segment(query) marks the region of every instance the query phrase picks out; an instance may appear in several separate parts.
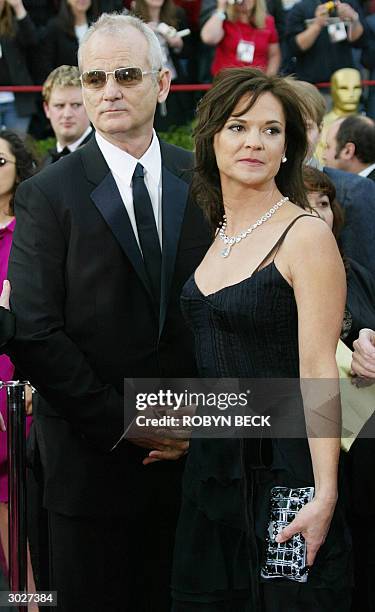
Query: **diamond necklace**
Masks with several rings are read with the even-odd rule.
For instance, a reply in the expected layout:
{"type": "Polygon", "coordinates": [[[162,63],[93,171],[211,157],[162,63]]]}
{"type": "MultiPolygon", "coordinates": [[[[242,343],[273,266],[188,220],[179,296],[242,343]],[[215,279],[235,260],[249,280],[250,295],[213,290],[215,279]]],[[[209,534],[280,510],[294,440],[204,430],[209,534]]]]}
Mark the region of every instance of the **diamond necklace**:
{"type": "Polygon", "coordinates": [[[225,232],[227,225],[226,215],[224,213],[222,222],[218,233],[220,238],[226,246],[221,252],[221,256],[225,258],[229,256],[231,249],[233,245],[239,243],[243,239],[250,235],[253,231],[263,223],[267,221],[289,198],[285,196],[271,207],[270,210],[263,215],[253,224],[247,229],[241,232],[236,236],[229,237],[225,232]]]}

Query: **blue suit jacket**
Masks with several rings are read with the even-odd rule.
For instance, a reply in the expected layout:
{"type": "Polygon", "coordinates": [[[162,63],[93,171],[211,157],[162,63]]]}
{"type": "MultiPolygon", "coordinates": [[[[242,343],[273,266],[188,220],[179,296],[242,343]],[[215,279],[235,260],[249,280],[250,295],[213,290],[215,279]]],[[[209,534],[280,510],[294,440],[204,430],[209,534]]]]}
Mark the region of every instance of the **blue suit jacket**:
{"type": "Polygon", "coordinates": [[[345,213],[345,225],[341,234],[340,241],[344,254],[362,265],[375,275],[375,181],[350,173],[335,169],[324,167],[323,171],[327,174],[336,187],[337,199],[344,209],[345,213]]]}

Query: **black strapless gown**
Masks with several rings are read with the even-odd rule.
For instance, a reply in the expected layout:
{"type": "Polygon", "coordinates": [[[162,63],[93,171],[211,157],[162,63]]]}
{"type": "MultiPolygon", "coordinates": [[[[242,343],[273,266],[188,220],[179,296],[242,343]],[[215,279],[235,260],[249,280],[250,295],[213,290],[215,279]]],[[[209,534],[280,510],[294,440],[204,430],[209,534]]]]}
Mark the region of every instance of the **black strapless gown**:
{"type": "MultiPolygon", "coordinates": [[[[301,584],[281,579],[263,581],[260,577],[260,563],[267,521],[270,488],[275,485],[294,486],[313,486],[314,482],[307,439],[280,439],[271,441],[271,462],[266,464],[264,444],[257,440],[219,439],[192,439],[187,461],[183,484],[183,498],[176,539],[172,580],[173,612],[346,612],[350,610],[351,588],[350,538],[341,502],[337,506],[328,536],[311,570],[307,583],[301,584]]],[[[201,377],[299,378],[297,307],[293,291],[272,261],[245,280],[206,296],[201,293],[192,275],[184,287],[181,300],[183,312],[194,333],[198,369],[201,377]]]]}

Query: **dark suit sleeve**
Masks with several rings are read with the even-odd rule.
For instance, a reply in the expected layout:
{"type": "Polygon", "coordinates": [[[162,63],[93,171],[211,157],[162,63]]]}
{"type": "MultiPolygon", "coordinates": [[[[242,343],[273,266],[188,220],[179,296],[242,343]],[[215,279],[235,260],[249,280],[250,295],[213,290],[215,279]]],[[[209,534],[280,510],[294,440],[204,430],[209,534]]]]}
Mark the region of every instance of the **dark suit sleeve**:
{"type": "Polygon", "coordinates": [[[4,352],[5,344],[14,336],[15,330],[15,318],[13,314],[1,306],[0,309],[0,353],[4,352]]]}
{"type": "Polygon", "coordinates": [[[11,342],[8,352],[12,360],[23,376],[29,380],[52,407],[53,411],[68,421],[87,439],[104,450],[109,451],[119,439],[124,430],[124,417],[123,400],[114,388],[103,383],[94,372],[81,351],[64,330],[65,278],[65,261],[68,254],[62,227],[46,197],[32,179],[20,185],[16,195],[15,210],[17,221],[10,258],[9,277],[12,288],[11,307],[16,317],[17,327],[15,339],[11,342]]]}
{"type": "Polygon", "coordinates": [[[299,55],[305,53],[299,46],[296,41],[296,36],[306,29],[305,20],[306,19],[314,16],[315,6],[313,9],[311,14],[306,15],[304,4],[301,1],[288,11],[286,23],[286,37],[290,51],[294,55],[299,55]]]}

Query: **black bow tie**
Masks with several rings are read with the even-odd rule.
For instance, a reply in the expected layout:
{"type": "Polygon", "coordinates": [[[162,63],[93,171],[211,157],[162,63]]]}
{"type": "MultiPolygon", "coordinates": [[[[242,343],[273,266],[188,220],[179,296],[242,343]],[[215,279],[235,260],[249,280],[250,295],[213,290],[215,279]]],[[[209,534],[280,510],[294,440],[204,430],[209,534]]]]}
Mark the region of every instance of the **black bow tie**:
{"type": "Polygon", "coordinates": [[[64,147],[60,152],[55,151],[51,151],[52,164],[53,163],[57,161],[70,153],[70,151],[68,147],[64,147]]]}

